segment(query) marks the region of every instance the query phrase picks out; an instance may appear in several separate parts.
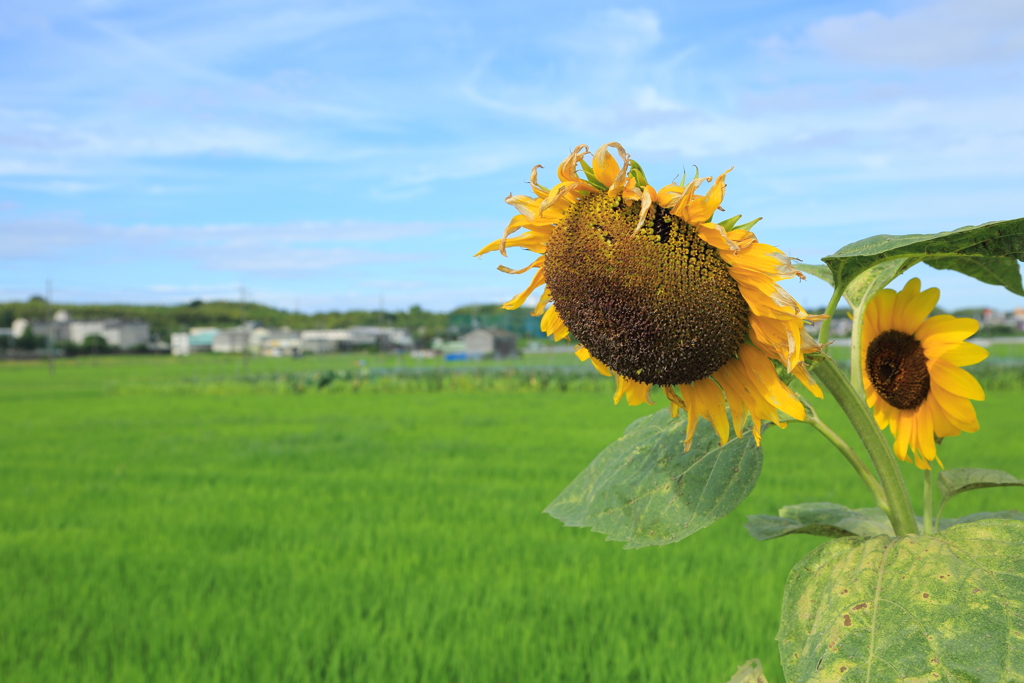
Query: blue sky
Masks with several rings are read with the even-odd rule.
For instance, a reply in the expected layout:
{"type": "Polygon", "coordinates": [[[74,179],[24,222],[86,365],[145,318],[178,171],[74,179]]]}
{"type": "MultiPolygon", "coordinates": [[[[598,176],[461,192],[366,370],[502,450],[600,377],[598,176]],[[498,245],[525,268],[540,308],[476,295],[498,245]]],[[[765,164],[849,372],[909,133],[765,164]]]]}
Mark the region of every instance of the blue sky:
{"type": "MultiPolygon", "coordinates": [[[[529,255],[470,257],[499,233],[514,212],[502,199],[521,191],[534,163],[550,173],[574,145],[620,141],[658,186],[696,165],[707,175],[732,167],[725,205],[728,215],[763,216],[758,237],[809,263],[870,233],[931,232],[1024,215],[1024,2],[982,0],[945,2],[654,2],[638,5],[579,3],[343,2],[234,0],[151,2],[0,2],[0,301],[40,294],[51,277],[58,302],[172,302],[236,297],[241,285],[259,302],[309,311],[332,309],[421,306],[442,311],[465,303],[505,301],[525,285],[524,277],[499,274],[497,264],[525,265],[529,255]]],[[[919,266],[910,273],[943,288],[942,306],[1023,306],[1024,299],[958,275],[919,266]]],[[[811,279],[788,287],[807,306],[824,305],[829,292],[811,279]]]]}

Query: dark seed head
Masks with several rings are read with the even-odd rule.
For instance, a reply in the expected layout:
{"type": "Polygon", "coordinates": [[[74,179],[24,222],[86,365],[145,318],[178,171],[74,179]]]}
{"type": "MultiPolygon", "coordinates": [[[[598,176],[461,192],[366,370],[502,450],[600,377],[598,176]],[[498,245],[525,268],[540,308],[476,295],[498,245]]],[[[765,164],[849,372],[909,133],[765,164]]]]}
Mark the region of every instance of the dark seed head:
{"type": "Polygon", "coordinates": [[[914,336],[895,330],[888,330],[877,336],[870,344],[866,353],[866,370],[869,378],[875,389],[884,400],[894,407],[901,410],[913,410],[920,406],[927,397],[930,389],[930,378],[927,366],[927,360],[920,342],[914,336]]]}
{"type": "Polygon", "coordinates": [[[659,206],[652,206],[640,231],[633,235],[640,215],[640,201],[628,206],[621,198],[595,192],[573,203],[553,232],[545,257],[545,277],[555,306],[570,332],[597,358],[619,374],[647,384],[668,385],[689,383],[708,377],[735,356],[749,329],[749,308],[719,252],[700,238],[695,228],[659,206]]]}

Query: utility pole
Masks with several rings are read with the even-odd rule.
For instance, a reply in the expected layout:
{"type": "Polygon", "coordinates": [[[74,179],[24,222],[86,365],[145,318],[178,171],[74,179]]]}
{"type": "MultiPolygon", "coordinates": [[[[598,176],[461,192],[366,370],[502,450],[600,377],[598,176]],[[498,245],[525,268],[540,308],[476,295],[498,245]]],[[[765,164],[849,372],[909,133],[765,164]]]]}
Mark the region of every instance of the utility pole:
{"type": "Polygon", "coordinates": [[[46,287],[46,298],[47,302],[46,311],[46,315],[48,319],[47,326],[47,354],[49,374],[54,375],[53,350],[54,322],[52,308],[52,280],[47,278],[46,287]]]}
{"type": "Polygon", "coordinates": [[[240,286],[240,326],[246,332],[243,351],[243,376],[248,378],[249,362],[249,331],[246,325],[245,315],[246,299],[246,291],[244,286],[240,286]]]}
{"type": "Polygon", "coordinates": [[[384,313],[385,299],[383,293],[379,297],[378,324],[378,331],[377,335],[378,345],[378,353],[383,353],[387,348],[386,335],[384,331],[384,313]]]}

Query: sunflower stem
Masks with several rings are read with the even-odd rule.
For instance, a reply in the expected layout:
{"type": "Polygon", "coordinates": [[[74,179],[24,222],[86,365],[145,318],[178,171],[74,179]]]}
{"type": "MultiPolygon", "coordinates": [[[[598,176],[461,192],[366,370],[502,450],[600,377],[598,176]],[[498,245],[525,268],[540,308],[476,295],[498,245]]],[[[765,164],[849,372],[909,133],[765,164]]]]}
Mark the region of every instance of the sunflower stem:
{"type": "Polygon", "coordinates": [[[932,469],[925,469],[923,472],[924,489],[923,498],[923,516],[924,534],[929,535],[935,533],[936,529],[934,527],[932,515],[933,509],[932,478],[932,469]]]}
{"type": "Polygon", "coordinates": [[[838,305],[842,298],[843,290],[837,287],[833,293],[832,297],[827,306],[825,313],[828,317],[823,320],[820,329],[818,343],[823,347],[828,343],[830,330],[831,320],[838,305]]]}
{"type": "Polygon", "coordinates": [[[879,429],[869,407],[856,393],[846,376],[830,356],[822,355],[811,371],[832,394],[849,419],[871,458],[889,506],[888,515],[897,536],[919,533],[905,483],[898,468],[895,457],[886,439],[879,429]]]}
{"type": "Polygon", "coordinates": [[[805,403],[807,414],[805,421],[819,431],[847,460],[859,475],[873,495],[879,508],[888,514],[889,507],[884,490],[852,448],[837,434],[820,419],[810,406],[805,403]]]}
{"type": "Polygon", "coordinates": [[[850,360],[850,380],[855,392],[862,398],[865,396],[865,391],[862,372],[862,360],[861,347],[863,336],[863,317],[865,306],[861,305],[853,308],[853,325],[851,333],[850,360]]]}

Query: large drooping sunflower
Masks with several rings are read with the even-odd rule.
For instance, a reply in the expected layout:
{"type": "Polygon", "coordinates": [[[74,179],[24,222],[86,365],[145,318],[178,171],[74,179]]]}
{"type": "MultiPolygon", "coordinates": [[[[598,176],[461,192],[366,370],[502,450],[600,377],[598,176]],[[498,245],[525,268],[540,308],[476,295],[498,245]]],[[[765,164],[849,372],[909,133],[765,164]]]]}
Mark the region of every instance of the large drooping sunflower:
{"type": "Polygon", "coordinates": [[[989,355],[986,349],[965,341],[979,329],[977,320],[946,315],[929,316],[939,299],[939,289],[920,290],[920,280],[915,278],[907,282],[901,292],[886,288],[878,293],[866,307],[862,337],[862,365],[866,399],[880,428],[889,427],[895,438],[895,453],[904,461],[909,460],[908,449],[913,452],[915,464],[922,469],[930,469],[933,459],[943,466],[936,453],[935,437],[946,437],[979,430],[979,424],[971,400],[984,400],[984,392],[977,380],[961,367],[979,363],[989,355]]]}
{"type": "Polygon", "coordinates": [[[675,416],[680,408],[688,413],[687,449],[700,415],[709,420],[724,444],[729,434],[726,401],[737,435],[749,414],[755,422],[754,436],[760,442],[760,420],[769,420],[785,427],[779,411],[801,420],[806,416],[802,404],[777,374],[771,359],[776,360],[820,398],[821,393],[803,363],[804,353],[818,348],[803,327],[812,317],[776,283],[791,276],[803,277],[777,248],[759,242],[749,229],[757,220],[737,226],[739,216],[715,224],[711,219],[724,198],[725,172],[716,179],[704,196],[696,192],[711,177],[698,177],[688,184],[669,184],[657,191],[648,183],[640,166],[615,142],[600,147],[587,164],[588,147],[580,145],[558,166],[558,183],[550,189],[538,184],[535,166],[530,181],[534,196],[511,196],[505,201],[517,209],[502,238],[487,245],[476,256],[517,246],[541,254],[533,263],[517,271],[500,265],[502,272],[518,274],[537,269],[528,287],[504,305],[507,310],[521,307],[533,291],[544,285],[533,315],[543,315],[541,328],[557,341],[573,334],[579,357],[616,380],[615,403],[624,397],[630,405],[650,402],[651,387],[662,386],[675,416]],[[525,235],[509,237],[524,227],[525,235]],[[608,150],[615,149],[621,163],[608,150]]]}

